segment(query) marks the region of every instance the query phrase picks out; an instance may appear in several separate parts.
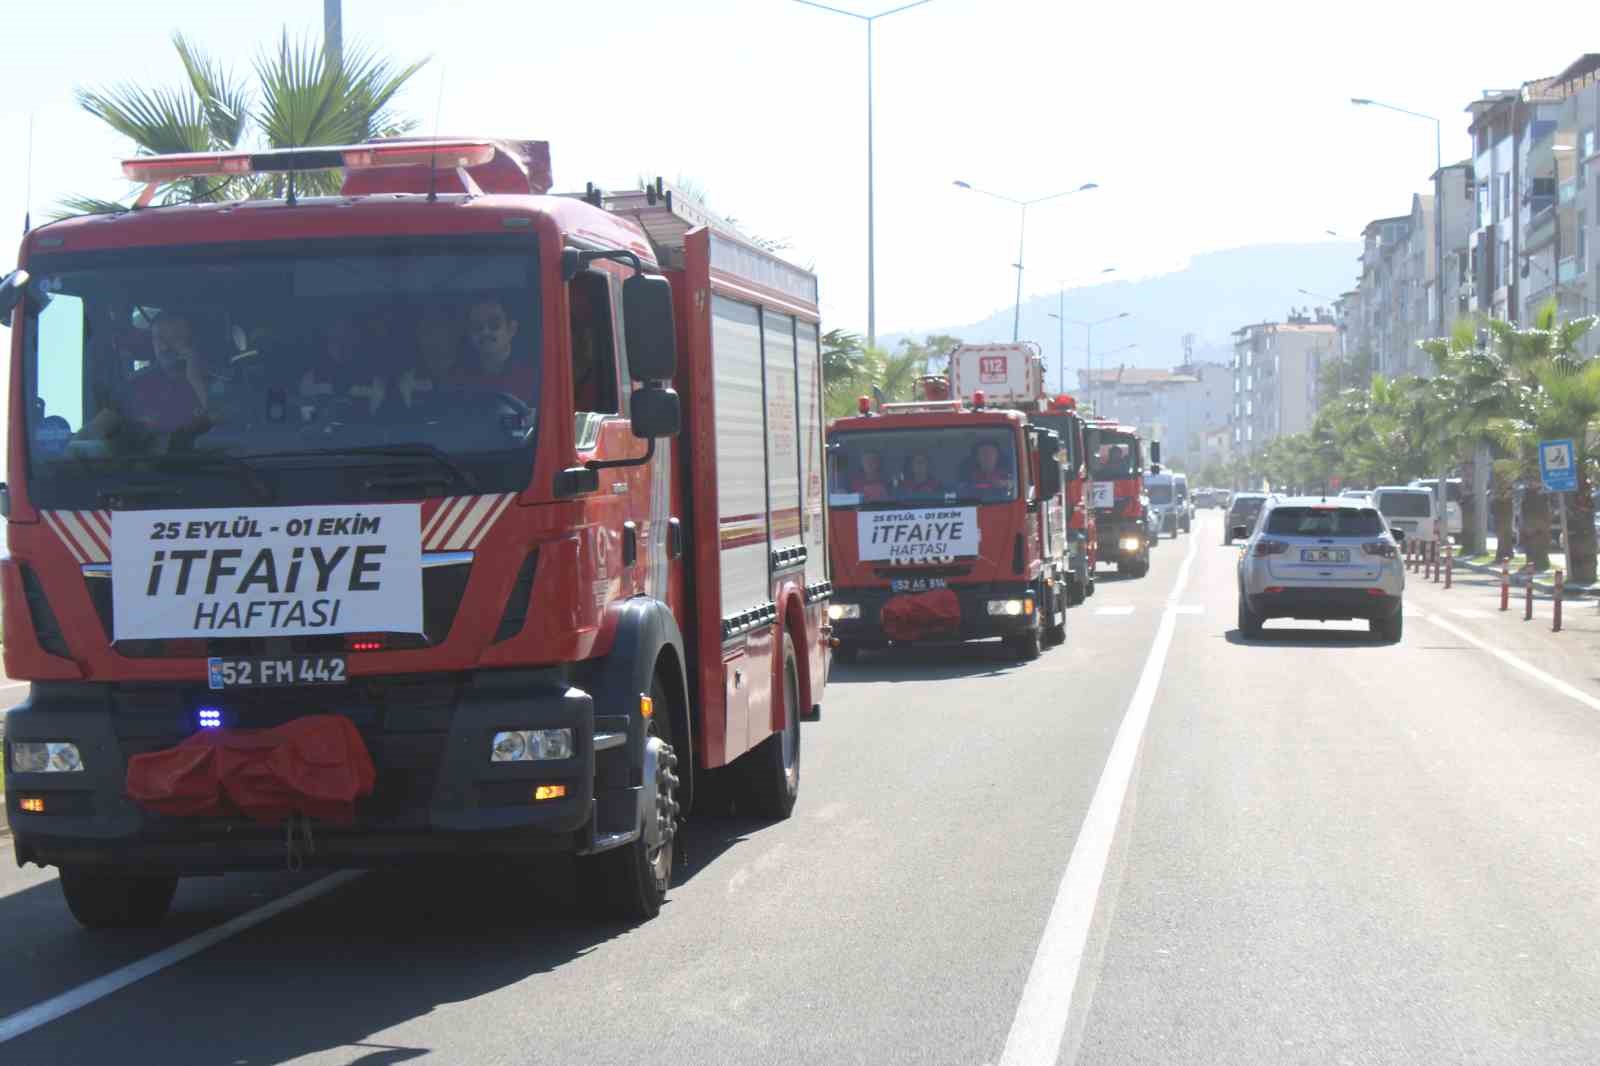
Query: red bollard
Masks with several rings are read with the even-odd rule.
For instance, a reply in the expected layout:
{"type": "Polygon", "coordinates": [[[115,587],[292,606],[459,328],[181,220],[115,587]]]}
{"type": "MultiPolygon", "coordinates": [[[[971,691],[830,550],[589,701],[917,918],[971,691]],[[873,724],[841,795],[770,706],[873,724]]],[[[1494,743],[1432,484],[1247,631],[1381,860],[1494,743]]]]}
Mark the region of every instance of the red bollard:
{"type": "Polygon", "coordinates": [[[1509,561],[1503,561],[1502,574],[1500,605],[1500,610],[1504,611],[1509,609],[1509,594],[1510,590],[1509,577],[1509,561]]]}
{"type": "Polygon", "coordinates": [[[1524,620],[1531,620],[1533,613],[1533,574],[1529,570],[1528,577],[1528,582],[1526,588],[1524,620]]]}
{"type": "Polygon", "coordinates": [[[1452,588],[1453,568],[1453,546],[1447,542],[1445,549],[1445,565],[1443,586],[1446,590],[1452,588]]]}
{"type": "Polygon", "coordinates": [[[1558,568],[1554,573],[1552,627],[1552,632],[1560,632],[1562,627],[1562,605],[1564,585],[1564,572],[1558,568]]]}
{"type": "Polygon", "coordinates": [[[1440,556],[1438,541],[1432,541],[1430,547],[1430,565],[1431,581],[1435,583],[1439,582],[1441,577],[1440,556]]]}

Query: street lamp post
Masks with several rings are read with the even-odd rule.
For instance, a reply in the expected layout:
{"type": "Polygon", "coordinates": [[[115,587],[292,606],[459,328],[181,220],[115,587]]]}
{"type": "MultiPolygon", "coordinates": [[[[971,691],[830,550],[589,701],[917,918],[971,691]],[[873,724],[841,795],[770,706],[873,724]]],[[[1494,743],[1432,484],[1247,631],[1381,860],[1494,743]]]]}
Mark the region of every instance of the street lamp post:
{"type": "MultiPolygon", "coordinates": [[[[1434,177],[1436,189],[1434,213],[1435,245],[1435,261],[1434,308],[1430,308],[1433,318],[1435,335],[1442,335],[1444,315],[1443,271],[1443,237],[1442,220],[1444,203],[1442,169],[1442,125],[1440,119],[1434,116],[1366,98],[1350,98],[1353,105],[1377,107],[1432,122],[1435,128],[1436,167],[1434,177]]],[[[1447,495],[1445,474],[1441,471],[1438,481],[1436,513],[1444,515],[1447,495]]],[[[1478,510],[1485,514],[1487,510],[1487,492],[1479,501],[1478,510]]]]}
{"type": "MultiPolygon", "coordinates": [[[[1065,281],[1061,281],[1058,290],[1058,313],[1048,313],[1048,317],[1058,320],[1058,392],[1066,393],[1066,352],[1064,334],[1067,319],[1064,312],[1065,281]]],[[[1101,275],[1115,272],[1116,267],[1107,267],[1098,272],[1101,275]]]]}
{"type": "Polygon", "coordinates": [[[1017,206],[1021,209],[1019,228],[1019,249],[1017,261],[1014,265],[1017,272],[1016,298],[1014,316],[1013,343],[1020,339],[1020,306],[1023,278],[1023,256],[1027,207],[1083,191],[1099,188],[1097,183],[1089,182],[1072,189],[1025,201],[976,187],[965,181],[955,180],[955,186],[995,198],[1017,206]]]}
{"type": "Polygon", "coordinates": [[[1129,312],[1122,312],[1093,322],[1085,322],[1073,319],[1066,319],[1062,320],[1085,328],[1085,342],[1086,400],[1092,407],[1093,395],[1092,341],[1092,330],[1097,326],[1130,316],[1129,312]]]}
{"type": "Polygon", "coordinates": [[[795,2],[862,21],[866,24],[867,136],[867,217],[868,271],[867,345],[872,348],[876,344],[875,317],[875,245],[873,133],[874,127],[873,94],[873,22],[930,2],[932,0],[919,0],[871,15],[865,15],[832,7],[812,0],[795,0],[795,2]]]}

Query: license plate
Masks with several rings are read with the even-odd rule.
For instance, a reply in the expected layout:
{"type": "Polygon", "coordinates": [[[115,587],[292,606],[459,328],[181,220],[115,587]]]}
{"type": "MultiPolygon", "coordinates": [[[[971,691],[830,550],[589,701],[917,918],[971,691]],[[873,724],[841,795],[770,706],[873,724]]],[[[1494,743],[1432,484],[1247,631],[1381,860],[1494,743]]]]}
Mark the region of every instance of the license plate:
{"type": "Polygon", "coordinates": [[[284,687],[298,685],[344,684],[347,680],[347,664],[344,656],[287,656],[283,657],[244,658],[212,657],[208,659],[208,683],[211,690],[254,687],[284,687]]]}
{"type": "Polygon", "coordinates": [[[1303,549],[1301,554],[1303,562],[1324,563],[1347,563],[1349,559],[1349,551],[1342,549],[1303,549]]]}
{"type": "Polygon", "coordinates": [[[891,592],[922,592],[947,587],[947,580],[940,578],[897,578],[890,581],[891,592]]]}

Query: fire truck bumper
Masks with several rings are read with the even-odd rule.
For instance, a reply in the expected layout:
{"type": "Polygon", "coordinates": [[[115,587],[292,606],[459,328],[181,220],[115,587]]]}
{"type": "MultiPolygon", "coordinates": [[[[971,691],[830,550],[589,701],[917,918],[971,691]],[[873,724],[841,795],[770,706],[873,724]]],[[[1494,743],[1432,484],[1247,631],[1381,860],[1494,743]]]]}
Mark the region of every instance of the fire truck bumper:
{"type": "MultiPolygon", "coordinates": [[[[596,719],[591,695],[537,671],[506,670],[389,683],[380,699],[355,705],[356,695],[336,688],[251,690],[233,696],[176,686],[164,688],[81,684],[35,684],[30,699],[7,716],[5,754],[10,771],[12,746],[26,740],[75,744],[83,768],[70,772],[8,773],[6,801],[18,863],[102,865],[182,874],[285,865],[285,828],[234,817],[177,818],[143,809],[126,795],[127,760],[135,754],[173,747],[198,730],[198,706],[221,709],[227,728],[265,728],[311,713],[342,713],[356,723],[378,773],[373,794],[357,800],[353,823],[311,822],[314,844],[300,859],[317,866],[373,866],[443,855],[509,855],[583,850],[592,840],[596,771],[596,719]],[[558,759],[492,761],[495,737],[506,732],[553,731],[556,754],[569,729],[571,751],[558,759]],[[21,809],[29,798],[43,811],[21,809]]],[[[618,718],[623,740],[607,733],[602,759],[622,760],[628,748],[626,718],[618,718]]]]}
{"type": "Polygon", "coordinates": [[[942,624],[930,624],[913,636],[891,622],[885,625],[885,609],[894,600],[920,595],[876,587],[843,588],[836,586],[830,608],[830,621],[835,639],[861,647],[928,642],[963,641],[999,637],[1024,632],[1035,623],[1035,615],[1043,608],[1035,588],[1021,581],[947,586],[959,606],[959,617],[950,617],[942,624]]]}
{"type": "Polygon", "coordinates": [[[1126,518],[1107,514],[1097,518],[1098,538],[1098,561],[1106,563],[1131,562],[1143,558],[1147,547],[1148,530],[1143,518],[1126,518]]]}

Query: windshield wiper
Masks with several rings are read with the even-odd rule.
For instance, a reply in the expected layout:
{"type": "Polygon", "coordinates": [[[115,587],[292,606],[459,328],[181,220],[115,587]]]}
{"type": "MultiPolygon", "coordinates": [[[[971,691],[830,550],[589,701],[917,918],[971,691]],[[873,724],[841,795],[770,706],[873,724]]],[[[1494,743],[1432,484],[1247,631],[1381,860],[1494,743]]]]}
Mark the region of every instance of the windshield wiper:
{"type": "Polygon", "coordinates": [[[239,473],[259,501],[270,502],[276,495],[273,489],[250,464],[240,457],[220,452],[184,452],[156,457],[156,469],[175,467],[183,471],[209,469],[214,471],[225,470],[239,473]]]}
{"type": "MultiPolygon", "coordinates": [[[[251,460],[285,458],[314,457],[366,457],[418,459],[430,460],[448,475],[450,482],[461,486],[472,493],[478,491],[478,482],[475,476],[462,467],[445,452],[434,445],[423,442],[347,447],[341,447],[265,453],[250,456],[251,460]]],[[[425,476],[374,478],[364,483],[365,488],[386,487],[398,487],[405,484],[422,484],[442,480],[425,476]]]]}

